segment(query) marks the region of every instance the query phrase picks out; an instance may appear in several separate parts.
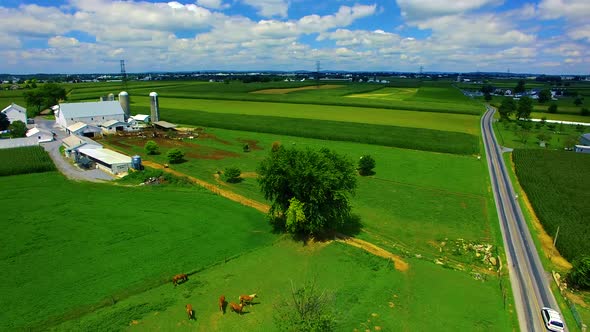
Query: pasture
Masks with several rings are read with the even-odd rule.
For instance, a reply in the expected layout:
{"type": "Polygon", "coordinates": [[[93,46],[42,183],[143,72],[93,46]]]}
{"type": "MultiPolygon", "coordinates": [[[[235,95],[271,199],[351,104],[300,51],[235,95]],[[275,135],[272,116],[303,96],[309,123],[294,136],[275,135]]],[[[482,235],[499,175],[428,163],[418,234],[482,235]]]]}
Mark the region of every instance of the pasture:
{"type": "Polygon", "coordinates": [[[169,284],[169,278],[176,273],[193,273],[276,241],[263,214],[194,186],[190,188],[156,187],[127,187],[102,184],[69,182],[57,173],[45,173],[2,177],[3,215],[0,221],[4,236],[1,243],[0,276],[0,308],[0,330],[13,330],[34,327],[45,327],[78,317],[103,306],[114,304],[129,296],[163,284],[169,284]],[[35,193],[35,199],[31,199],[31,193],[35,193]]]}
{"type": "Polygon", "coordinates": [[[579,136],[590,127],[584,126],[564,125],[560,123],[547,123],[543,124],[539,122],[533,122],[525,124],[527,129],[523,129],[523,124],[512,120],[494,123],[497,138],[501,145],[511,148],[521,148],[562,150],[566,147],[572,147],[579,142],[579,136]],[[540,136],[546,143],[546,147],[540,146],[540,136]]]}
{"type": "MultiPolygon", "coordinates": [[[[436,254],[440,249],[434,244],[448,238],[462,238],[480,242],[493,243],[494,226],[487,213],[486,192],[487,183],[481,175],[485,170],[485,163],[471,157],[398,149],[381,146],[346,142],[329,142],[331,149],[346,155],[353,160],[358,160],[359,156],[369,154],[377,160],[374,176],[359,179],[357,195],[352,198],[354,209],[366,231],[359,235],[370,241],[378,239],[371,234],[379,234],[391,244],[395,244],[421,254],[436,254]]],[[[268,154],[273,142],[278,141],[289,146],[295,145],[301,148],[319,149],[326,146],[326,141],[312,139],[209,128],[193,140],[176,141],[157,139],[162,154],[153,156],[146,155],[143,149],[146,140],[139,138],[120,139],[113,137],[100,141],[129,154],[140,154],[143,160],[165,163],[166,150],[175,147],[185,150],[187,162],[170,166],[171,168],[258,201],[265,201],[254,178],[257,164],[268,154]],[[228,184],[216,177],[216,172],[229,167],[238,167],[244,175],[243,181],[237,184],[228,184]],[[245,143],[249,144],[251,152],[243,152],[242,148],[245,143]]]]}
{"type": "Polygon", "coordinates": [[[276,88],[266,89],[253,91],[250,93],[261,94],[284,94],[299,91],[309,90],[316,89],[335,89],[343,87],[342,85],[324,84],[323,85],[311,86],[307,86],[292,88],[276,88]]]}
{"type": "Polygon", "coordinates": [[[18,174],[43,172],[55,170],[55,166],[46,151],[40,146],[33,146],[29,147],[23,147],[7,149],[0,149],[0,176],[16,175],[18,174]]]}
{"type": "Polygon", "coordinates": [[[590,213],[590,209],[586,203],[587,189],[590,184],[587,175],[590,171],[590,155],[570,152],[526,149],[518,149],[513,152],[513,158],[516,170],[516,174],[546,232],[553,237],[559,225],[560,229],[559,238],[556,245],[561,254],[570,261],[583,255],[590,255],[590,244],[588,237],[590,226],[587,222],[587,217],[590,213]]]}
{"type": "Polygon", "coordinates": [[[290,296],[291,281],[297,286],[308,280],[316,280],[317,286],[333,294],[333,310],[338,322],[337,331],[375,329],[376,325],[383,330],[453,331],[459,329],[474,331],[509,331],[510,327],[494,277],[486,282],[474,280],[468,274],[438,267],[432,263],[417,259],[410,259],[410,270],[403,272],[396,271],[388,261],[340,243],[312,243],[306,247],[286,239],[248,253],[235,260],[220,264],[194,275],[188,282],[174,289],[171,285],[164,285],[130,298],[116,306],[108,307],[81,319],[58,326],[55,330],[84,330],[91,328],[110,330],[125,329],[133,331],[151,330],[232,331],[277,331],[273,321],[274,306],[290,296]],[[223,293],[228,301],[237,302],[237,296],[244,293],[258,293],[255,304],[245,308],[245,314],[241,317],[227,309],[224,316],[217,307],[217,299],[223,293]],[[195,308],[196,319],[189,322],[183,309],[187,302],[195,308]]]}
{"type": "Polygon", "coordinates": [[[385,88],[377,90],[371,92],[359,94],[350,94],[345,97],[351,98],[364,98],[373,99],[396,100],[406,100],[416,94],[418,90],[417,88],[385,88]]]}

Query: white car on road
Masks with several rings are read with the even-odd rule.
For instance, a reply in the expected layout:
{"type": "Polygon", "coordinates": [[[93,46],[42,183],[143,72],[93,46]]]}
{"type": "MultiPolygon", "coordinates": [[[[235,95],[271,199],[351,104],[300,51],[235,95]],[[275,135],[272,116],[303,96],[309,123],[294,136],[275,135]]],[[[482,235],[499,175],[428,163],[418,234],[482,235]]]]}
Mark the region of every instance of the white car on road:
{"type": "Polygon", "coordinates": [[[541,311],[544,322],[547,329],[551,331],[560,332],[564,331],[564,324],[559,313],[557,311],[547,307],[543,307],[541,311]]]}

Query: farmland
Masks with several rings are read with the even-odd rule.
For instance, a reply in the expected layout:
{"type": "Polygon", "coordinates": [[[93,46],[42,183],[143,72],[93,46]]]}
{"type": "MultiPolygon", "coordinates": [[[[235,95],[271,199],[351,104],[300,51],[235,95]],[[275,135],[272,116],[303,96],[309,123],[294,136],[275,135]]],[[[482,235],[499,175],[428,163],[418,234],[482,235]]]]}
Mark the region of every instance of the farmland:
{"type": "Polygon", "coordinates": [[[41,146],[32,146],[30,147],[23,147],[7,149],[0,149],[0,160],[3,160],[0,164],[0,176],[16,175],[18,174],[44,172],[48,171],[55,170],[55,167],[49,156],[41,146]]]}
{"type": "MultiPolygon", "coordinates": [[[[3,244],[1,270],[11,272],[3,276],[1,306],[8,309],[0,313],[0,329],[52,327],[56,330],[182,329],[211,330],[276,330],[272,317],[273,307],[290,294],[290,280],[299,285],[312,278],[333,294],[339,330],[368,329],[437,330],[510,330],[513,322],[512,303],[498,286],[505,278],[494,273],[495,268],[466,246],[490,246],[490,255],[498,256],[498,227],[491,213],[484,163],[472,155],[479,153],[478,116],[463,114],[465,109],[480,113],[482,106],[468,100],[446,83],[414,83],[404,86],[346,84],[337,88],[317,88],[308,84],[285,82],[266,84],[171,82],[130,82],[132,113],[149,112],[147,92],[158,91],[163,120],[194,126],[194,138],[178,139],[173,133],[154,138],[162,153],[148,156],[143,149],[147,138],[109,135],[99,142],[129,155],[140,154],[145,162],[164,164],[170,148],[181,148],[186,160],[167,169],[205,181],[212,185],[266,204],[255,180],[258,163],[267,156],[273,142],[304,148],[328,147],[354,161],[361,155],[369,154],[377,160],[376,175],[358,178],[359,186],[351,202],[356,225],[348,233],[400,256],[410,266],[406,272],[396,270],[389,261],[339,242],[312,242],[305,245],[272,232],[264,214],[184,182],[162,186],[137,186],[138,177],[107,184],[69,182],[54,172],[7,177],[3,185],[9,206],[3,226],[13,237],[3,244]],[[248,308],[245,316],[219,314],[215,301],[222,293],[232,302],[239,293],[259,293],[261,303],[248,308]],[[236,166],[242,171],[243,181],[233,184],[222,182],[217,171],[236,166]],[[180,272],[190,272],[189,281],[175,288],[169,282],[170,276],[180,272]],[[389,92],[391,99],[351,98],[347,95],[379,93],[379,88],[389,92]],[[184,305],[191,302],[196,310],[197,321],[187,322],[184,305]],[[34,186],[37,197],[54,197],[68,204],[27,199],[34,186]],[[43,308],[36,315],[26,310],[34,304],[43,308]],[[418,105],[420,112],[408,111],[408,105],[418,105]],[[253,93],[266,89],[276,89],[271,93],[253,93]],[[414,92],[400,97],[403,90],[414,92]],[[242,149],[248,143],[249,153],[242,149]]],[[[98,96],[118,91],[118,84],[72,84],[69,100],[96,100],[98,96]]]]}
{"type": "Polygon", "coordinates": [[[559,225],[560,229],[559,238],[556,244],[561,254],[570,261],[582,255],[590,255],[590,244],[587,239],[590,232],[590,226],[587,222],[587,217],[590,213],[589,207],[586,203],[587,189],[590,185],[587,175],[590,170],[590,155],[559,151],[534,150],[530,149],[523,150],[516,149],[513,156],[517,175],[545,229],[549,234],[554,235],[559,225]]]}

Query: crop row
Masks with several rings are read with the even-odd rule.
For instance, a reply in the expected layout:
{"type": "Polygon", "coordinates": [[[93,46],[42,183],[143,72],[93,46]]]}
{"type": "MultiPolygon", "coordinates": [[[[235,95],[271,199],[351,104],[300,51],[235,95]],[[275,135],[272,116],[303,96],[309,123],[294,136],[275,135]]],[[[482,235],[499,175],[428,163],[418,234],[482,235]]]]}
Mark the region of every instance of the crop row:
{"type": "Polygon", "coordinates": [[[306,119],[269,116],[262,116],[194,111],[168,109],[166,113],[166,120],[190,125],[204,126],[236,130],[276,134],[339,141],[345,141],[410,149],[457,154],[473,154],[479,151],[478,137],[470,134],[446,131],[418,128],[378,125],[361,123],[330,121],[322,121],[306,119]]]}
{"type": "Polygon", "coordinates": [[[590,155],[561,151],[554,151],[531,149],[518,149],[513,152],[513,157],[516,167],[516,174],[544,228],[551,236],[555,236],[559,226],[559,233],[556,245],[561,254],[570,261],[582,255],[590,255],[590,224],[587,219],[590,214],[590,206],[587,201],[590,184],[590,155]]]}
{"type": "Polygon", "coordinates": [[[37,173],[55,170],[55,166],[46,151],[41,146],[33,146],[29,147],[23,147],[7,149],[0,149],[0,176],[5,176],[29,173],[37,173]]]}

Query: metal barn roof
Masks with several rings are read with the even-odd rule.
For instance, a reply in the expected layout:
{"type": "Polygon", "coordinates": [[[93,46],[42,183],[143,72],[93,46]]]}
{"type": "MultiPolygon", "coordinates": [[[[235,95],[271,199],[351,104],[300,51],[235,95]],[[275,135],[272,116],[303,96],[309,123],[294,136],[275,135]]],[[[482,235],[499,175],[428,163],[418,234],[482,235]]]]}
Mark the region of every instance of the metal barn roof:
{"type": "Polygon", "coordinates": [[[131,157],[122,154],[108,149],[92,149],[82,148],[78,150],[81,153],[90,157],[103,162],[109,165],[118,164],[131,163],[131,157]]]}
{"type": "Polygon", "coordinates": [[[100,126],[105,127],[109,127],[119,123],[123,125],[127,125],[125,123],[117,120],[110,120],[105,122],[101,124],[100,125],[100,126]]]}
{"type": "Polygon", "coordinates": [[[86,123],[82,122],[77,122],[67,127],[67,131],[68,130],[71,132],[75,132],[83,128],[88,126],[86,123]]]}
{"type": "Polygon", "coordinates": [[[12,104],[3,109],[1,112],[5,112],[12,108],[22,113],[26,113],[26,108],[23,107],[14,103],[12,103],[12,104]]]}
{"type": "Polygon", "coordinates": [[[84,117],[104,116],[117,115],[124,115],[123,109],[118,101],[103,101],[99,102],[93,102],[71,103],[60,104],[60,111],[65,118],[84,117]]]}
{"type": "Polygon", "coordinates": [[[178,126],[175,124],[170,123],[166,121],[156,121],[158,122],[153,122],[154,125],[167,129],[172,129],[174,128],[178,126]]]}
{"type": "Polygon", "coordinates": [[[71,135],[70,136],[63,139],[62,142],[70,149],[86,144],[102,147],[102,145],[86,137],[71,135]]]}

